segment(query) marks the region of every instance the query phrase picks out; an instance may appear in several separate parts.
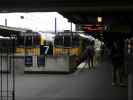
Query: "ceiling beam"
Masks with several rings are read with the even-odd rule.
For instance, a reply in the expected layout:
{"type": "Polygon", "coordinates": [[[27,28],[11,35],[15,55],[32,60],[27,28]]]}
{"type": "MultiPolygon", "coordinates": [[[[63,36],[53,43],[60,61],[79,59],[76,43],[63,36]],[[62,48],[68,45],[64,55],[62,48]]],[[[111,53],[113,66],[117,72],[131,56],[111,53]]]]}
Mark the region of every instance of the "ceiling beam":
{"type": "Polygon", "coordinates": [[[80,6],[82,5],[78,6],[62,6],[64,5],[60,6],[57,5],[53,6],[47,6],[47,2],[45,5],[38,5],[40,4],[32,5],[12,5],[14,4],[7,6],[9,5],[4,5],[0,4],[0,12],[51,12],[55,11],[60,12],[71,12],[69,13],[73,12],[92,13],[99,13],[104,12],[102,13],[107,12],[105,13],[112,12],[133,12],[133,5],[129,6],[104,6],[97,5],[95,6],[80,6]]]}

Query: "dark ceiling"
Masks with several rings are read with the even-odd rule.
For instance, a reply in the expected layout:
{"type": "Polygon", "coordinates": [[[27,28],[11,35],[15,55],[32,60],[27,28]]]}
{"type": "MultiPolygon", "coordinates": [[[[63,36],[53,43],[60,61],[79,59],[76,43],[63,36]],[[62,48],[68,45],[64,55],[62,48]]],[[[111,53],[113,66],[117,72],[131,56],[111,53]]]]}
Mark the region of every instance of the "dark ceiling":
{"type": "MultiPolygon", "coordinates": [[[[70,22],[74,22],[76,24],[81,24],[96,23],[96,17],[98,16],[102,16],[104,24],[113,24],[111,23],[127,24],[132,27],[133,27],[133,4],[132,0],[93,0],[0,0],[0,11],[1,13],[18,12],[58,12],[64,16],[64,17],[68,18],[70,22]]],[[[112,33],[104,37],[110,37],[105,39],[108,39],[108,41],[113,34],[112,33]]],[[[115,35],[115,33],[113,37],[117,36],[115,35]]],[[[128,35],[129,37],[129,34],[128,35]]],[[[131,37],[131,34],[130,35],[131,37]]]]}
{"type": "Polygon", "coordinates": [[[123,0],[125,1],[119,0],[82,0],[0,0],[0,12],[51,12],[56,11],[60,13],[65,17],[69,19],[69,21],[71,21],[75,23],[83,24],[88,23],[95,22],[95,18],[98,16],[102,16],[105,17],[105,22],[107,22],[108,18],[110,18],[110,16],[114,16],[112,18],[113,20],[115,15],[115,21],[117,18],[118,20],[120,16],[125,16],[132,17],[133,5],[132,1],[130,0],[123,0]]]}

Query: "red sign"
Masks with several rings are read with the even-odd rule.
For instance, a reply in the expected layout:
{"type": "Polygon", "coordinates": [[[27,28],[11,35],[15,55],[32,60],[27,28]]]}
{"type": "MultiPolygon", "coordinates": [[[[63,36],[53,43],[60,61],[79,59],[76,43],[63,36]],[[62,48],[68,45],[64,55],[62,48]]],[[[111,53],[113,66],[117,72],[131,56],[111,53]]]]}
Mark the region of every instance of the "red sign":
{"type": "Polygon", "coordinates": [[[104,25],[93,25],[89,24],[91,25],[87,24],[89,25],[84,25],[83,28],[84,31],[87,32],[100,32],[104,31],[105,28],[104,25]]]}

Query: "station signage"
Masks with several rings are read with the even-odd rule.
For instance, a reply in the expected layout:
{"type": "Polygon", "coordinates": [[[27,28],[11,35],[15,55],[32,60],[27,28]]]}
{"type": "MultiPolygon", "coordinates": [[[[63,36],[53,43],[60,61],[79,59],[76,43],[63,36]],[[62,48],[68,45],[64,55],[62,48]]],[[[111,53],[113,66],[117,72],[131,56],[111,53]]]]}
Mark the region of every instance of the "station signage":
{"type": "Polygon", "coordinates": [[[101,32],[105,30],[105,25],[95,25],[90,24],[86,25],[83,25],[82,28],[85,32],[101,32]]]}

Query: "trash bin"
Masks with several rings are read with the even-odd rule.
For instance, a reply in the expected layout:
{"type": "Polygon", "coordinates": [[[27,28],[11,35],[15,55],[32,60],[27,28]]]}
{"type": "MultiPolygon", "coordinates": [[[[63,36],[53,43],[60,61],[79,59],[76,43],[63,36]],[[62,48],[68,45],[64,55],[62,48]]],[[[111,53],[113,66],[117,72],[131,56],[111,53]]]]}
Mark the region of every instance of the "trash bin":
{"type": "Polygon", "coordinates": [[[32,56],[25,56],[25,65],[28,66],[32,66],[33,62],[33,60],[32,56]]]}

